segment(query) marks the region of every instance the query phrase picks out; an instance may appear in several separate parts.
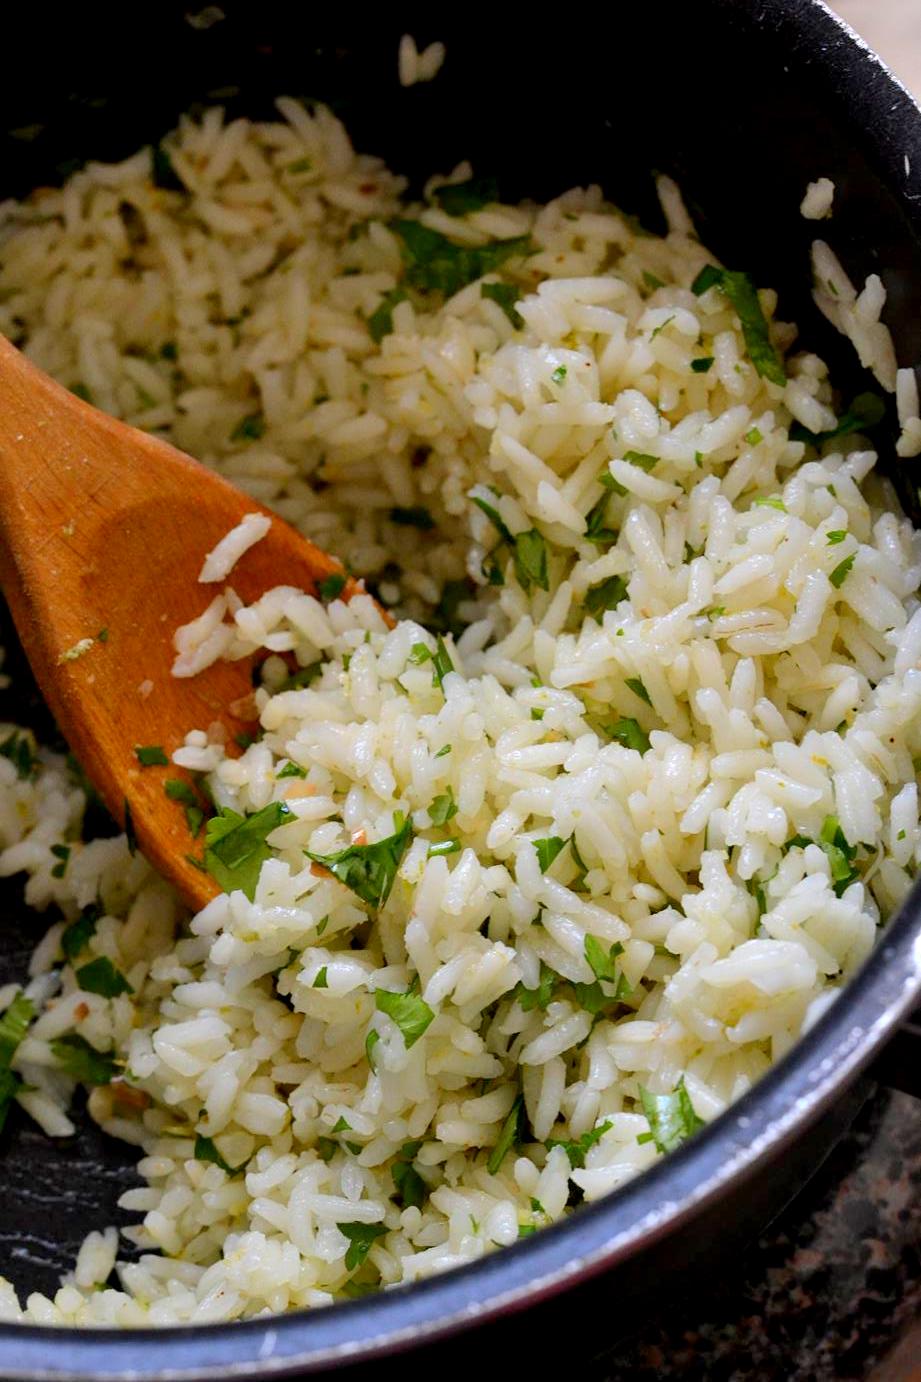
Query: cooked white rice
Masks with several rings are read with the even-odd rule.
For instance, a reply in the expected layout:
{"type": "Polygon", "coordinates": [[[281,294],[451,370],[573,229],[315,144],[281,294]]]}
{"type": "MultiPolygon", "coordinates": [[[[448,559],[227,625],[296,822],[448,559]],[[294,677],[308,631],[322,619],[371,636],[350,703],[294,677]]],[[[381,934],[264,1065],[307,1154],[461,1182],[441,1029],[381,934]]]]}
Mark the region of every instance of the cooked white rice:
{"type": "Polygon", "coordinates": [[[264,538],[271,528],[271,519],[266,515],[254,512],[246,515],[237,525],[226,534],[206,556],[198,580],[202,583],[216,583],[225,579],[246,551],[264,538]]]}
{"type": "MultiPolygon", "coordinates": [[[[147,153],[114,168],[91,164],[61,188],[4,208],[0,236],[0,326],[67,384],[201,457],[350,563],[408,616],[390,631],[370,596],[323,602],[284,585],[244,608],[229,589],[177,636],[178,674],[267,647],[258,704],[264,735],[236,758],[194,726],[173,761],[204,773],[218,807],[276,821],[254,893],[223,892],[192,920],[124,838],[80,841],[84,796],[60,759],[42,750],[35,768],[0,756],[0,874],[26,873],[29,904],[62,912],[34,956],[27,991],[38,1012],[13,1061],[28,1086],[18,1100],[52,1135],[69,1130],[70,1079],[53,1043],[73,1033],[124,1064],[89,1097],[100,1126],[138,1146],[143,1186],[122,1196],[142,1260],[115,1266],[115,1232],[93,1234],[55,1299],[0,1292],[0,1315],[50,1323],[201,1323],[320,1303],[467,1262],[611,1190],[653,1163],[667,1137],[651,1101],[663,1099],[681,1137],[746,1091],[842,988],[907,890],[921,856],[915,758],[921,751],[921,540],[901,515],[867,438],[851,433],[809,448],[790,431],[831,432],[839,412],[823,362],[805,351],[787,354],[785,385],[756,372],[736,312],[718,285],[696,294],[689,285],[708,261],[671,182],[659,183],[670,234],[645,236],[589,187],[539,207],[488,203],[462,217],[399,206],[400,180],[354,152],[331,114],[282,101],[280,124],[186,120],[167,146],[189,195],[152,187],[147,153]],[[402,279],[394,214],[409,215],[469,246],[528,234],[533,249],[450,296],[389,300],[393,329],[375,343],[366,323],[402,279]],[[385,905],[373,907],[312,859],[400,835],[407,843],[385,905]],[[74,972],[106,959],[134,992],[90,993],[74,972]],[[87,942],[62,965],[61,933],[94,903],[101,911],[87,942]]],[[[874,284],[858,295],[820,246],[817,267],[840,287],[834,311],[867,362],[895,387],[895,367],[874,284]]],[[[773,321],[773,344],[792,352],[794,329],[773,321]]]]}

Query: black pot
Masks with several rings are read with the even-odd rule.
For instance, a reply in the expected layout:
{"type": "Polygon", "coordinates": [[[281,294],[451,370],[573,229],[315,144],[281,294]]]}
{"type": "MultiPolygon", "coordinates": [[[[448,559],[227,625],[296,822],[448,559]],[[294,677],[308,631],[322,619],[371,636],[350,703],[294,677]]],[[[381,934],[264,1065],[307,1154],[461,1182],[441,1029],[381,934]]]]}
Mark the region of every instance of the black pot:
{"type": "MultiPolygon", "coordinates": [[[[298,4],[223,4],[192,13],[170,2],[147,8],[130,37],[123,32],[124,13],[92,4],[58,17],[50,57],[47,11],[5,22],[9,62],[0,91],[0,128],[16,131],[2,141],[3,194],[18,194],[64,175],[77,159],[121,157],[158,136],[195,102],[220,99],[238,113],[265,115],[279,92],[325,99],[341,112],[357,144],[418,179],[469,156],[478,172],[498,174],[504,196],[549,196],[579,182],[601,182],[609,196],[656,228],[659,219],[649,169],[668,170],[682,185],[703,240],[728,262],[781,289],[781,316],[798,320],[804,341],[830,361],[844,390],[867,386],[849,350],[816,314],[810,299],[809,243],[817,228],[797,211],[808,180],[827,175],[836,182],[835,217],[820,228],[855,278],[880,271],[889,293],[886,315],[903,365],[921,359],[921,114],[904,89],[818,0],[655,0],[643,6],[615,4],[602,13],[516,9],[514,26],[477,9],[385,25],[356,12],[333,23],[298,4]],[[422,41],[447,40],[448,60],[436,82],[403,91],[396,82],[396,46],[405,28],[422,41]]],[[[0,1376],[11,1378],[244,1378],[307,1373],[374,1359],[375,1375],[464,1363],[541,1375],[558,1357],[582,1364],[594,1338],[607,1345],[633,1328],[641,1310],[727,1262],[795,1193],[843,1131],[864,1096],[860,1077],[921,996],[921,891],[916,887],[863,969],[811,1032],[753,1091],[671,1157],[628,1186],[517,1246],[423,1283],[325,1309],[238,1324],[133,1332],[0,1326],[0,1376]],[[422,1346],[427,1358],[394,1359],[402,1350],[422,1346]]],[[[80,1181],[110,1173],[114,1151],[89,1168],[67,1153],[39,1151],[33,1137],[28,1165],[4,1158],[19,1195],[0,1214],[6,1256],[68,1219],[80,1181]],[[44,1223],[29,1192],[43,1175],[50,1185],[44,1223]]],[[[918,513],[912,461],[891,469],[909,511],[918,513]]],[[[888,1071],[899,1082],[918,1078],[903,1048],[891,1048],[888,1071]]]]}

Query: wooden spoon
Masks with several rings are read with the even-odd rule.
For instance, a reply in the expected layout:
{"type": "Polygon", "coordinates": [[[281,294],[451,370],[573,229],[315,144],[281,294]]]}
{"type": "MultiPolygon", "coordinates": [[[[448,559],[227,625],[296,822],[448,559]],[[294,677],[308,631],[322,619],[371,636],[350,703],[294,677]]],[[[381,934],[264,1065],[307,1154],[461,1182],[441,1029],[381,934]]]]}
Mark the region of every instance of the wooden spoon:
{"type": "MultiPolygon", "coordinates": [[[[245,514],[269,511],[178,450],[87,405],[39,370],[0,336],[0,582],[39,685],[68,742],[118,823],[134,830],[139,848],[195,909],[219,891],[213,880],[190,861],[204,851],[187,826],[183,806],[165,795],[165,780],[190,776],[174,766],[141,766],[135,746],[160,745],[169,757],[191,729],[223,724],[229,740],[252,726],[252,659],[216,663],[190,680],[172,677],[174,629],[199,615],[224,586],[197,581],[205,555],[245,514]]],[[[271,530],[236,563],[227,581],[246,603],[281,583],[315,593],[317,583],[343,566],[271,513],[271,530]]],[[[346,599],[360,588],[350,579],[341,593],[346,599]]]]}

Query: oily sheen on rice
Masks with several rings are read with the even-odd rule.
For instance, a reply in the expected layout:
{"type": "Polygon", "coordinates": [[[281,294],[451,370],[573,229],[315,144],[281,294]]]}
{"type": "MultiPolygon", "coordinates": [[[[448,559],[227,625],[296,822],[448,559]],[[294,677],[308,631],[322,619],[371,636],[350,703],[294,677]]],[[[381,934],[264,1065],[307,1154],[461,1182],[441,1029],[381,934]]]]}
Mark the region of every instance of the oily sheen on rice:
{"type": "MultiPolygon", "coordinates": [[[[26,991],[38,1011],[12,1062],[26,1083],[17,1100],[52,1136],[69,1131],[70,1077],[53,1044],[73,1033],[120,1061],[118,1078],[91,1089],[89,1109],[105,1130],[138,1146],[143,1186],[121,1197],[141,1259],[116,1265],[115,1231],[93,1234],[54,1299],[2,1291],[3,1316],[49,1323],[201,1323],[314,1304],[440,1271],[515,1240],[648,1168],[664,1145],[654,1100],[683,1097],[683,1134],[745,1092],[839,993],[908,889],[921,855],[915,768],[921,749],[921,546],[859,432],[810,446],[790,431],[833,432],[841,410],[823,366],[774,315],[774,293],[758,295],[775,346],[786,353],[786,384],[759,375],[727,293],[690,287],[709,257],[668,179],[659,180],[669,233],[646,236],[589,187],[542,206],[486,204],[463,215],[398,204],[402,182],[353,150],[331,114],[281,101],[279,123],[186,119],[166,146],[186,192],[155,188],[147,151],[117,167],[90,165],[61,188],[4,208],[0,236],[0,325],[64,382],[198,455],[348,561],[403,618],[390,630],[371,596],[318,599],[283,584],[246,608],[232,590],[238,532],[208,570],[219,579],[207,613],[176,634],[180,672],[265,648],[257,740],[238,754],[200,724],[171,752],[174,763],[203,774],[218,809],[252,816],[277,804],[253,896],[230,890],[191,919],[125,839],[81,840],[85,793],[59,757],[40,749],[33,771],[0,756],[0,874],[26,873],[28,902],[63,913],[34,954],[26,991]],[[485,282],[520,290],[511,313],[475,279],[451,296],[392,298],[392,329],[375,341],[366,323],[404,275],[393,215],[411,216],[468,247],[528,234],[531,253],[506,260],[485,282]],[[318,860],[399,836],[404,842],[383,907],[371,905],[318,860]],[[81,988],[75,971],[104,957],[133,989],[108,996],[81,988]],[[64,928],[97,901],[102,914],[73,963],[61,962],[64,928]]],[[[843,323],[893,385],[875,286],[843,323]]],[[[903,423],[918,412],[901,380],[903,423]]]]}

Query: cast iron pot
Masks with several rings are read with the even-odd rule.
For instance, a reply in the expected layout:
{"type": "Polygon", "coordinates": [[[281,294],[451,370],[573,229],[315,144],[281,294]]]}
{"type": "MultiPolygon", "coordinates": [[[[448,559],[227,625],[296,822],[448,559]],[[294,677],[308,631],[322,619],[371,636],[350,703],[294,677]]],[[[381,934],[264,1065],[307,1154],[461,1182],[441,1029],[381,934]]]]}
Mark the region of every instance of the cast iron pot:
{"type": "MultiPolygon", "coordinates": [[[[845,391],[871,384],[811,305],[808,246],[817,229],[797,212],[807,181],[824,174],[836,181],[835,218],[820,227],[856,278],[879,270],[889,293],[887,313],[902,364],[921,360],[921,112],[877,60],[816,0],[653,0],[581,13],[556,6],[487,20],[482,9],[370,23],[361,12],[320,21],[307,5],[230,3],[193,10],[167,2],[128,13],[89,3],[67,16],[44,12],[5,22],[9,62],[0,93],[2,196],[59,179],[85,157],[117,158],[158,137],[195,102],[223,101],[235,113],[266,115],[278,93],[326,99],[344,116],[356,143],[417,180],[469,157],[478,173],[497,173],[505,197],[548,197],[576,183],[601,182],[612,198],[655,228],[660,224],[649,170],[665,169],[680,181],[703,239],[726,261],[781,289],[781,316],[799,321],[803,340],[829,360],[845,391]],[[396,41],[407,28],[422,42],[446,39],[448,60],[436,82],[403,91],[396,81],[396,41]]],[[[800,1187],[847,1126],[866,1094],[862,1073],[892,1039],[921,994],[921,891],[916,887],[858,976],[808,1035],[752,1092],[671,1157],[630,1185],[532,1238],[439,1278],[330,1308],[237,1324],[136,1332],[0,1326],[0,1375],[6,1378],[243,1378],[303,1374],[374,1360],[375,1375],[476,1364],[540,1376],[560,1357],[581,1367],[593,1349],[629,1333],[647,1307],[726,1265],[800,1187]]],[[[73,1146],[52,1145],[14,1116],[3,1142],[2,1269],[23,1289],[48,1289],[86,1230],[118,1218],[113,1201],[131,1178],[130,1155],[87,1125],[73,1146]]],[[[8,889],[4,930],[7,975],[20,974],[39,925],[8,889]]],[[[918,1066],[905,1025],[889,1055],[888,1074],[903,1085],[918,1066]]],[[[1,717],[41,721],[41,705],[21,690],[0,708],[1,717]]],[[[912,462],[891,469],[905,504],[918,517],[912,462]]]]}

